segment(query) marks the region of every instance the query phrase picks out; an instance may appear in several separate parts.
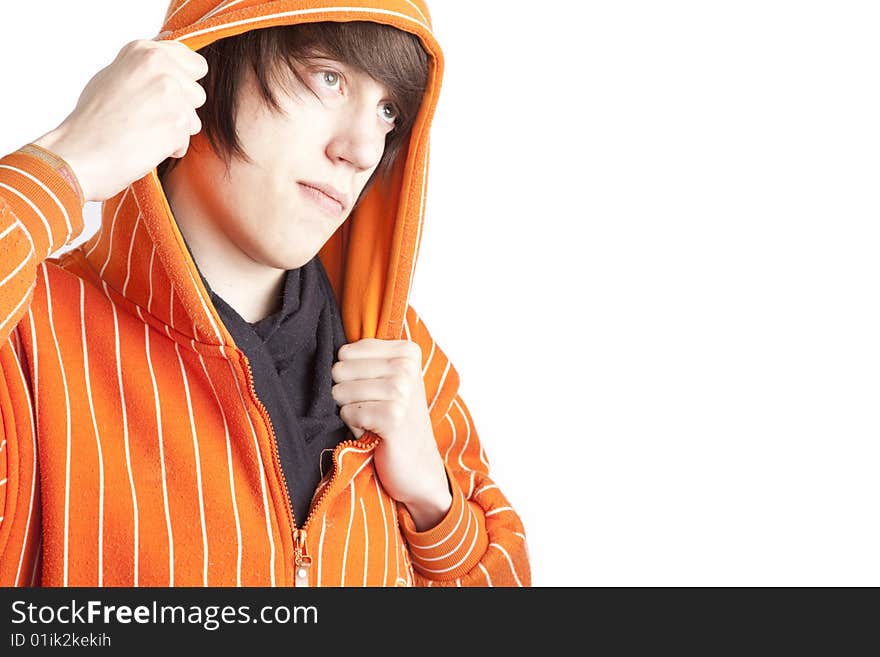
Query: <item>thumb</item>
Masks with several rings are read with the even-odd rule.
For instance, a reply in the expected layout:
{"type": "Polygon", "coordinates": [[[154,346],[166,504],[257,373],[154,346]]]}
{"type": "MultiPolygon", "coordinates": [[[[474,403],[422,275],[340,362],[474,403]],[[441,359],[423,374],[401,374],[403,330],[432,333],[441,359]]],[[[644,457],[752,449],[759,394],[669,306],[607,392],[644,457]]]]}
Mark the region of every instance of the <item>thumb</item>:
{"type": "MultiPolygon", "coordinates": [[[[356,440],[361,438],[361,437],[365,432],[365,430],[359,427],[353,426],[347,422],[343,418],[343,423],[347,426],[354,436],[356,440]]],[[[342,420],[341,416],[340,417],[342,420]]]]}

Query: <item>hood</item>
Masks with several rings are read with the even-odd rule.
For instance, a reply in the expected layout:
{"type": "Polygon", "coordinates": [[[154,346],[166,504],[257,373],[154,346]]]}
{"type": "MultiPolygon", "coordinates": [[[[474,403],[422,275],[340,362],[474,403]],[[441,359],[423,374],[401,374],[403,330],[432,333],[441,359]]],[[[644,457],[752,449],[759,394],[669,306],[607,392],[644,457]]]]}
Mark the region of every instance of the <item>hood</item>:
{"type": "MultiPolygon", "coordinates": [[[[370,21],[387,24],[416,35],[429,56],[429,74],[424,98],[409,138],[393,167],[389,186],[373,184],[350,215],[318,253],[337,298],[347,338],[352,342],[365,338],[400,339],[421,240],[428,170],[429,132],[441,85],[444,56],[432,33],[430,16],[424,0],[353,0],[344,4],[318,0],[172,0],[157,40],[177,40],[195,51],[219,39],[256,29],[318,21],[370,21]]],[[[128,309],[184,344],[192,340],[213,345],[234,345],[209,296],[176,223],[155,169],[103,204],[99,231],[83,245],[83,253],[107,289],[128,309]]]]}

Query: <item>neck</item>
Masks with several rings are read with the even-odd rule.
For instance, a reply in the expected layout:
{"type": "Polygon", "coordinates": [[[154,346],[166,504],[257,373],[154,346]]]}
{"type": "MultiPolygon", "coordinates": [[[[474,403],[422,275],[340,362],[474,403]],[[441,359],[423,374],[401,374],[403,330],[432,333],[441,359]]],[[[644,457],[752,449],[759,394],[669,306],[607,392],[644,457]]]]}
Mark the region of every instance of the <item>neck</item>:
{"type": "Polygon", "coordinates": [[[250,257],[213,221],[210,213],[197,192],[200,187],[190,178],[185,158],[178,162],[174,169],[166,174],[162,182],[173,215],[199,269],[213,291],[235,310],[246,322],[254,323],[281,309],[285,271],[256,261],[250,257]]]}

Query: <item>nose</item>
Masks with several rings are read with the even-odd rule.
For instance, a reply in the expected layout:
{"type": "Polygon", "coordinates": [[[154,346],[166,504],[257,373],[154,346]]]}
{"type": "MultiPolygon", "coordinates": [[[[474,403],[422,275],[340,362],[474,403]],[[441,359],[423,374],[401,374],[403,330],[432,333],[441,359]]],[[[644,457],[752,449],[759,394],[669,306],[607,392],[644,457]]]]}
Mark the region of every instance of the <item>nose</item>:
{"type": "Polygon", "coordinates": [[[376,105],[356,107],[353,111],[340,114],[336,128],[327,148],[327,155],[333,162],[344,161],[348,162],[359,172],[366,171],[377,166],[384,152],[386,133],[382,128],[376,105]]]}

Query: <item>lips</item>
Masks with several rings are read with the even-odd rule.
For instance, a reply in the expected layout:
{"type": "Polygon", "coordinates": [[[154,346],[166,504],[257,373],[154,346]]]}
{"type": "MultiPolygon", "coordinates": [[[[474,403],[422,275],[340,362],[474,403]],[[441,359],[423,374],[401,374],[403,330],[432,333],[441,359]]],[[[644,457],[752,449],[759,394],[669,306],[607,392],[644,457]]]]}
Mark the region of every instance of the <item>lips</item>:
{"type": "Polygon", "coordinates": [[[299,187],[307,198],[313,201],[316,205],[336,219],[344,214],[344,207],[337,199],[310,185],[305,183],[298,183],[299,187]]]}
{"type": "Polygon", "coordinates": [[[311,181],[299,181],[299,184],[315,189],[326,195],[341,205],[343,209],[348,205],[346,195],[330,184],[311,181]]]}

